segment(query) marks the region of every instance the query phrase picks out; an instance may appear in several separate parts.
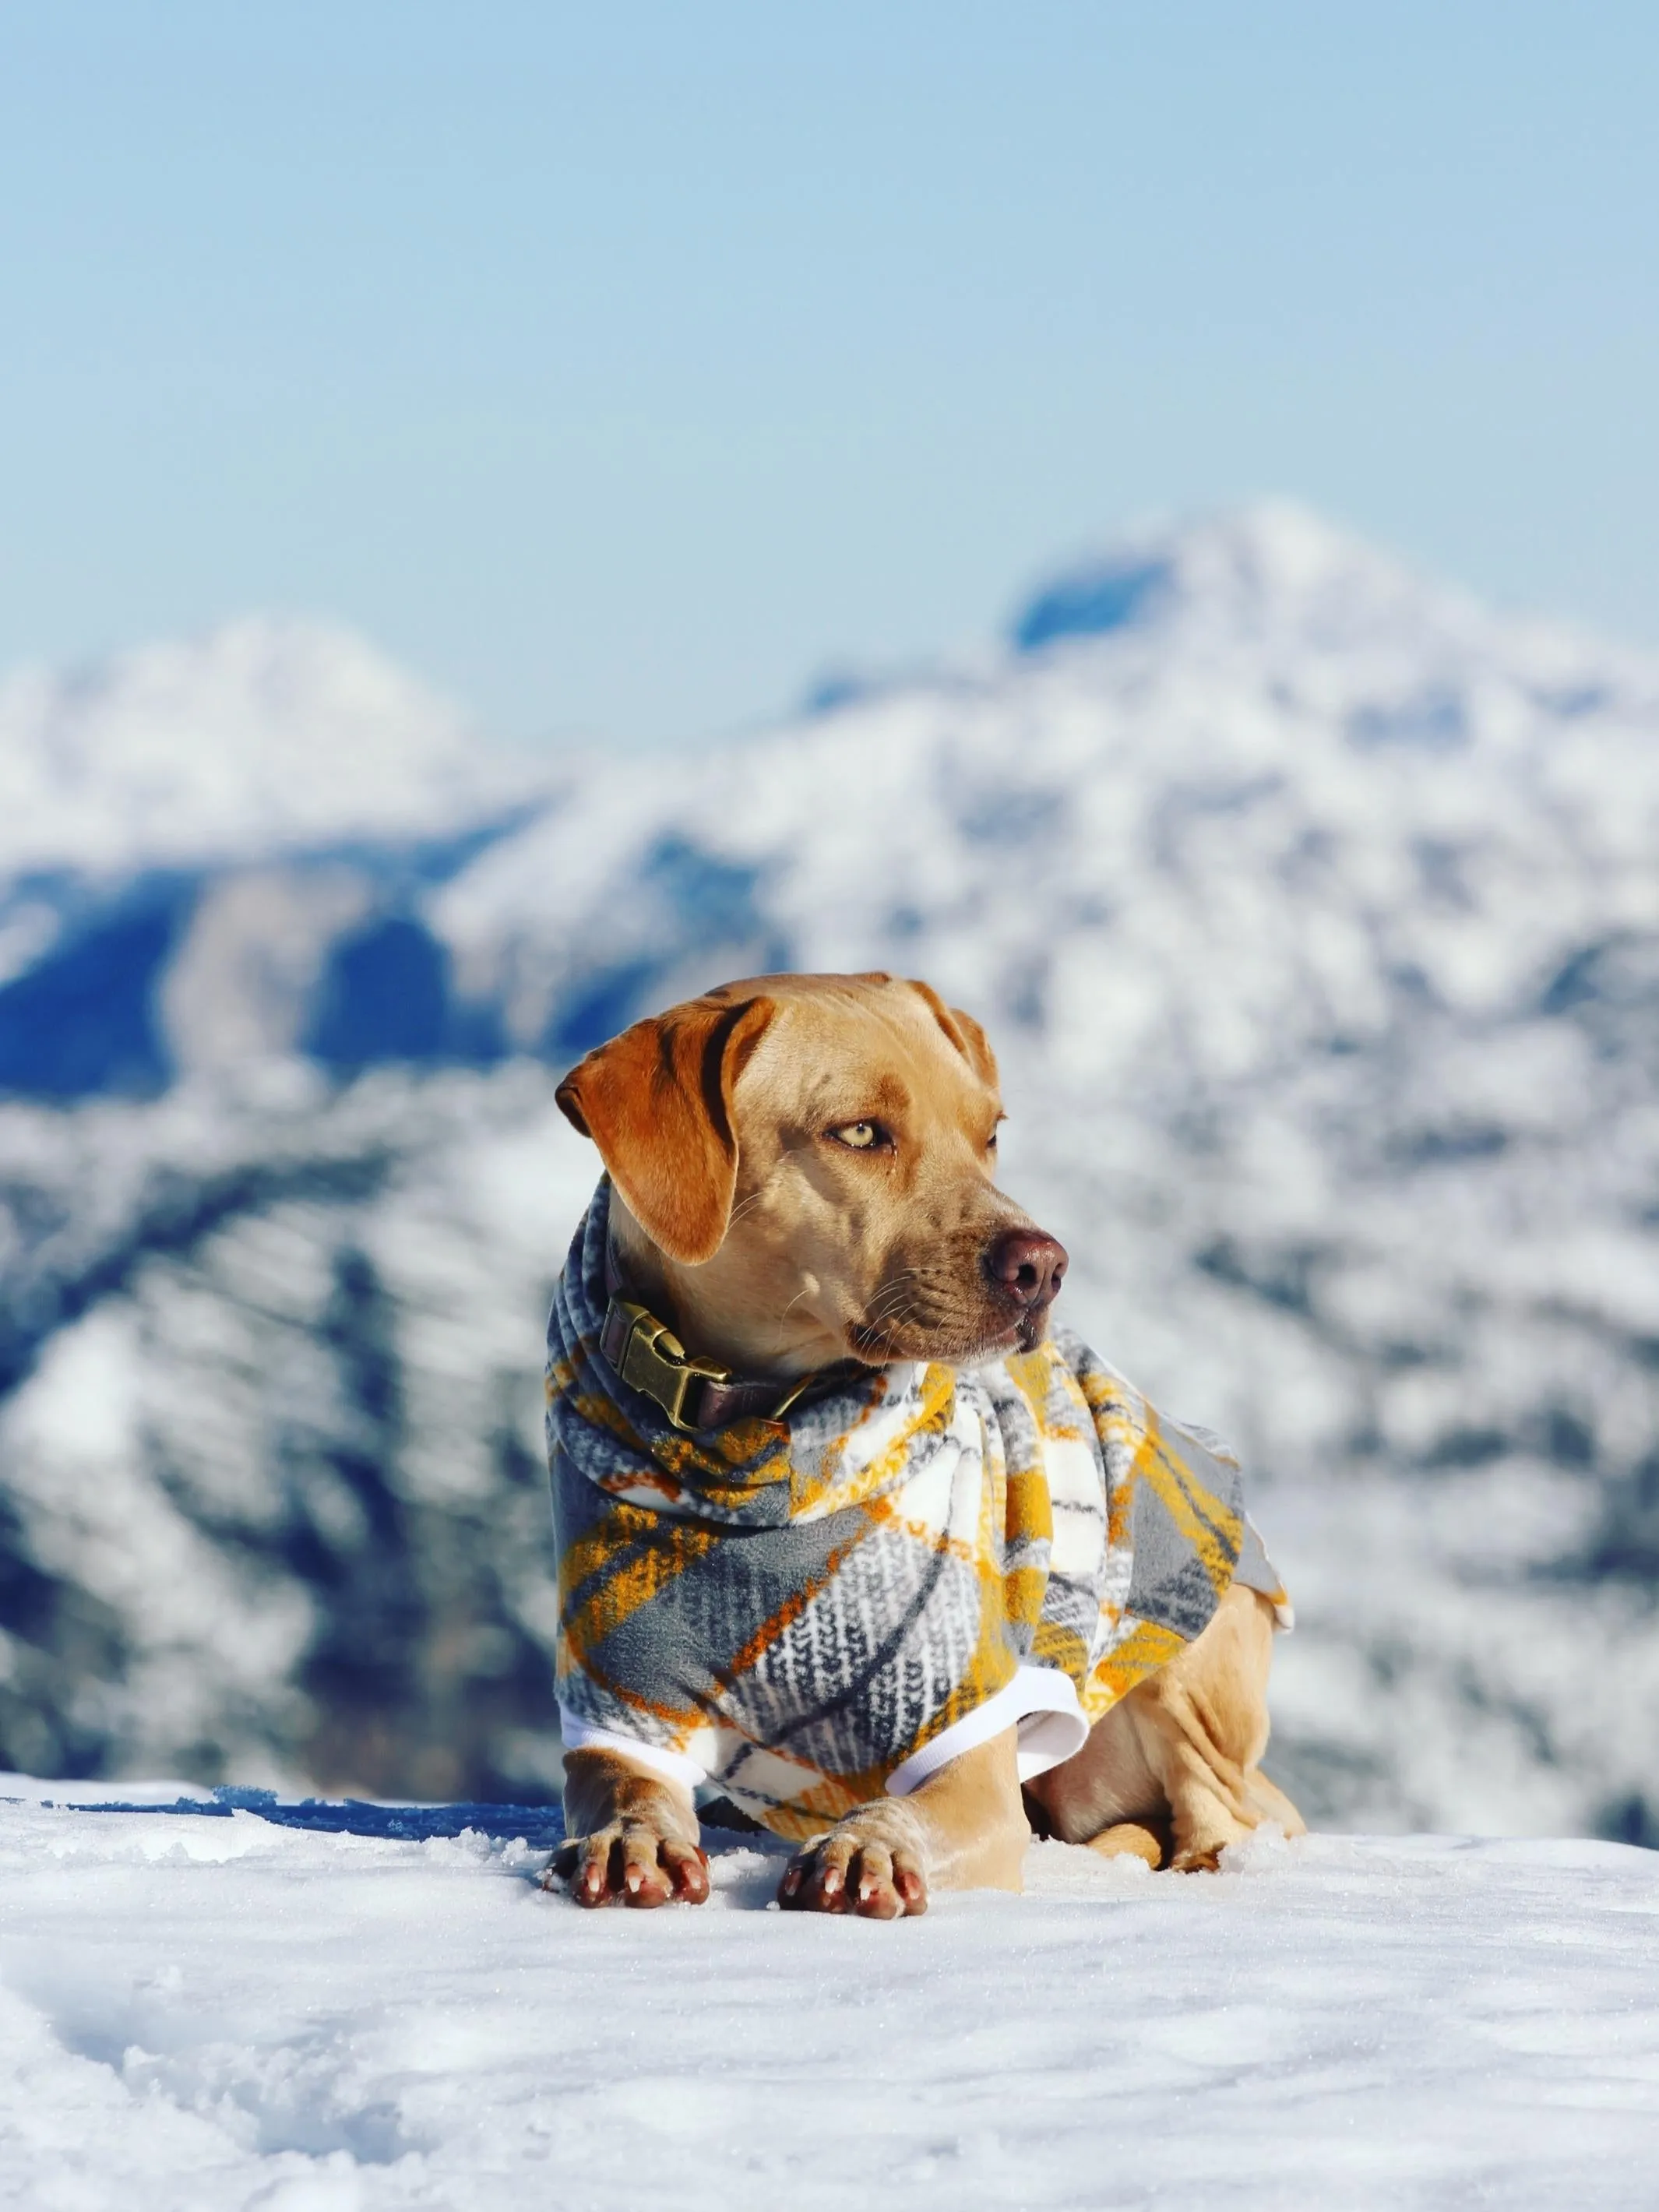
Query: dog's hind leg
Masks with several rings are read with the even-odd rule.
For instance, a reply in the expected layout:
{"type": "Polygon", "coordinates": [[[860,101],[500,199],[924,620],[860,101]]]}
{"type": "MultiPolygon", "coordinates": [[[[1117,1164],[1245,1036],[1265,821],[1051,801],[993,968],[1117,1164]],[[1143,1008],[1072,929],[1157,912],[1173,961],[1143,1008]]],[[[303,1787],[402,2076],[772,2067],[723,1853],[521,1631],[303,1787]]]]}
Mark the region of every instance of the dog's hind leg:
{"type": "Polygon", "coordinates": [[[1278,1821],[1288,1833],[1300,1833],[1304,1826],[1293,1806],[1258,1770],[1268,1733],[1266,1690],[1273,1636],[1273,1609],[1260,1593],[1235,1585],[1203,1633],[1098,1722],[1083,1748],[1070,1760],[1026,1784],[1054,1835],[1113,1854],[1124,1850],[1183,1871],[1214,1867],[1226,1844],[1240,1840],[1264,1820],[1278,1821]],[[1148,1844],[1159,1844],[1159,1858],[1152,1859],[1148,1844]]]}
{"type": "Polygon", "coordinates": [[[1129,1698],[1097,1722],[1084,1746],[1071,1759],[1031,1779],[1025,1786],[1034,1827],[1069,1844],[1090,1845],[1109,1856],[1126,1849],[1156,1867],[1166,1858],[1169,1834],[1167,1802],[1158,1767],[1151,1762],[1129,1698]]]}
{"type": "Polygon", "coordinates": [[[1246,1776],[1247,1796],[1258,1822],[1277,1822],[1287,1837],[1305,1833],[1305,1824],[1295,1804],[1258,1768],[1250,1770],[1246,1776]]]}
{"type": "Polygon", "coordinates": [[[1116,1822],[1089,1840],[1086,1848],[1108,1857],[1129,1856],[1139,1858],[1156,1872],[1171,1855],[1172,1838],[1167,1821],[1155,1826],[1137,1821],[1116,1822]]]}
{"type": "Polygon", "coordinates": [[[1201,1637],[1133,1691],[1127,1700],[1147,1763],[1158,1771],[1170,1811],[1176,1870],[1213,1869],[1228,1844],[1240,1841],[1263,1820],[1277,1820],[1288,1833],[1301,1833],[1304,1825],[1288,1799],[1259,1771],[1268,1735],[1267,1687],[1273,1632],[1273,1608],[1256,1591],[1235,1584],[1201,1637]]]}

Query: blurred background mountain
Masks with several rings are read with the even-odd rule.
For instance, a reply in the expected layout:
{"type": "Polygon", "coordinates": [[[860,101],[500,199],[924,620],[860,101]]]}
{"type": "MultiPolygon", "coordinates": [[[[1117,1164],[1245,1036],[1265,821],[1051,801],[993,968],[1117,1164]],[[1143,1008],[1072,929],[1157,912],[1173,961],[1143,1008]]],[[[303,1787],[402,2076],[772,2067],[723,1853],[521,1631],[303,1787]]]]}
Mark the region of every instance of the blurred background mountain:
{"type": "Polygon", "coordinates": [[[1070,1318],[1161,1402],[1235,1438],[1301,1616],[1278,1672],[1278,1766],[1316,1819],[1372,1826],[1584,1830],[1659,1842],[1659,662],[1551,625],[1493,616],[1291,507],[1263,506],[1127,539],[1037,590],[999,646],[923,675],[828,683],[794,720],[694,754],[574,749],[532,769],[347,633],[258,621],[0,691],[0,1763],[51,1774],[156,1772],[434,1796],[532,1794],[556,1782],[551,1569],[539,1434],[539,1335],[550,1285],[598,1168],[551,1103],[559,1071],[626,1021],[719,979],[776,968],[889,968],[927,976],[990,1027],[1012,1114],[1005,1179],[1071,1249],[1070,1318]]]}
{"type": "Polygon", "coordinates": [[[551,1103],[560,1070],[636,1014],[745,970],[880,966],[927,976],[991,1027],[1006,1076],[1006,1180],[1071,1249],[1070,1317],[1162,1404],[1234,1437],[1302,1617],[1275,1675],[1280,1771],[1322,1821],[1659,1837],[1659,12],[1634,0],[1225,5],[677,3],[79,1],[0,16],[0,1760],[50,1775],[154,1775],[449,1797],[554,1788],[553,1589],[538,1422],[542,1316],[598,1164],[551,1103]]]}

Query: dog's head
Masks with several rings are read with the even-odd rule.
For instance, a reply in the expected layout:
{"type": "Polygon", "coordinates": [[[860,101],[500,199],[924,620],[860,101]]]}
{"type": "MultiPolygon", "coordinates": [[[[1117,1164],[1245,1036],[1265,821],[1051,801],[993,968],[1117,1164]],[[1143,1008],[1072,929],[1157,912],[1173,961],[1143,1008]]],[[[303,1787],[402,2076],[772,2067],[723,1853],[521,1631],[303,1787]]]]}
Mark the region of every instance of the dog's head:
{"type": "Polygon", "coordinates": [[[979,1025],[921,983],[873,975],[765,977],[728,985],[633,1027],[585,1058],[558,1088],[558,1103],[573,1125],[596,1142],[614,1185],[613,1224],[625,1274],[653,1302],[659,1300],[691,1349],[745,1372],[797,1375],[852,1357],[876,1365],[900,1358],[970,1362],[1040,1342],[1066,1255],[994,1187],[996,1133],[1001,1113],[995,1061],[979,1025]]]}

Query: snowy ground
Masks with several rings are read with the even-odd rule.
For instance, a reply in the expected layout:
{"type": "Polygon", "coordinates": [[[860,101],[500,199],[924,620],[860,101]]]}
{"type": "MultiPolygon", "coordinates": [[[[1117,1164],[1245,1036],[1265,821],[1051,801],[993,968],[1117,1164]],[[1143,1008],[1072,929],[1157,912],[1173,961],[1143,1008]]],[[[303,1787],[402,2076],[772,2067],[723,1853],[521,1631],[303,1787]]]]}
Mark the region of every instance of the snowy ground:
{"type": "MultiPolygon", "coordinates": [[[[1379,2206],[1651,2207],[1659,2164],[1659,1856],[1608,1844],[1315,1837],[1296,1846],[1262,1838],[1220,1876],[1155,1876],[1049,1844],[1032,1848],[1024,1898],[943,1898],[925,1919],[888,1928],[769,1914],[777,1850],[720,1850],[709,1908],[589,1916],[538,1890],[534,1818],[422,1840],[299,1830],[254,1814],[87,1813],[41,1804],[54,1786],[8,1782],[0,1814],[0,2201],[46,2212],[251,2208],[315,2212],[378,2207],[801,2206],[1379,2206]]],[[[385,1831],[397,1816],[362,1808],[356,1825],[385,1831]]]]}

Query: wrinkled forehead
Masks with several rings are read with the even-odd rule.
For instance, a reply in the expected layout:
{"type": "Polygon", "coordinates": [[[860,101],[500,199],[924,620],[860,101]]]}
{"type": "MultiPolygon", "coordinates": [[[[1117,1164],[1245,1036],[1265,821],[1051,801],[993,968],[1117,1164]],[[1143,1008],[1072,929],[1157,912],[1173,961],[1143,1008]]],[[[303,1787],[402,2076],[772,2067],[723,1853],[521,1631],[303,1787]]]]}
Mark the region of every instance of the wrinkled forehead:
{"type": "Polygon", "coordinates": [[[900,981],[876,985],[849,978],[845,983],[780,996],[780,1009],[738,1082],[734,1103],[740,1123],[754,1115],[790,1123],[830,1127],[839,1121],[875,1117],[913,1126],[939,1119],[975,1127],[995,1115],[997,1096],[976,1075],[921,994],[900,981]]]}

